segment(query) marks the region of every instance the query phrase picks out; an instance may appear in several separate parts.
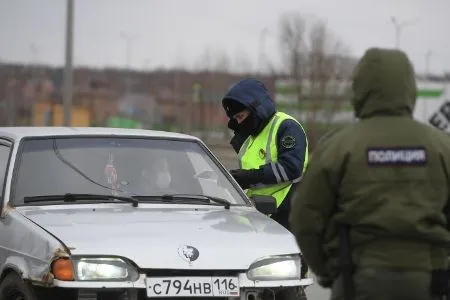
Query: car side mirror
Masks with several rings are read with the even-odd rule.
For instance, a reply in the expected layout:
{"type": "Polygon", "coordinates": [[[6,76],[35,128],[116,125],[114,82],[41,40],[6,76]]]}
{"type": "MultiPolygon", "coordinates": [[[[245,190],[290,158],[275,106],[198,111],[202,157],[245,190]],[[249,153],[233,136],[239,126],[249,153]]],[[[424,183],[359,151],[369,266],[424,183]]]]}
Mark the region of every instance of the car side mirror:
{"type": "Polygon", "coordinates": [[[253,202],[257,210],[264,214],[268,215],[273,214],[277,212],[277,207],[276,200],[273,196],[259,195],[252,195],[250,198],[253,202]]]}

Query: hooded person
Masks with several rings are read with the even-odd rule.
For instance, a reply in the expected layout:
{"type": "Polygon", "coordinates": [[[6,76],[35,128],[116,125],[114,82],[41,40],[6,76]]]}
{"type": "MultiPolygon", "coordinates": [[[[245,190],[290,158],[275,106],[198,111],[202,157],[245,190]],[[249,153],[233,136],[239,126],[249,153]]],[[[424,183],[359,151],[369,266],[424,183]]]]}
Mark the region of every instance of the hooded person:
{"type": "Polygon", "coordinates": [[[321,285],[332,288],[332,299],[342,299],[349,294],[352,299],[442,299],[442,295],[448,291],[447,259],[450,245],[449,221],[450,177],[450,138],[440,130],[414,120],[412,115],[417,94],[414,69],[406,54],[398,50],[372,48],[367,50],[355,68],[352,86],[354,95],[352,101],[355,114],[359,121],[329,135],[320,142],[303,178],[301,187],[293,198],[290,218],[291,230],[295,235],[305,259],[321,285]]]}
{"type": "Polygon", "coordinates": [[[288,114],[277,111],[274,103],[263,83],[255,79],[244,79],[232,86],[222,99],[224,110],[229,118],[228,127],[234,131],[234,135],[230,143],[238,154],[239,158],[239,169],[229,171],[249,196],[256,195],[270,195],[276,199],[278,212],[270,216],[284,227],[289,229],[288,220],[290,205],[290,198],[294,189],[294,185],[299,182],[308,161],[308,144],[306,135],[300,123],[288,114]]]}

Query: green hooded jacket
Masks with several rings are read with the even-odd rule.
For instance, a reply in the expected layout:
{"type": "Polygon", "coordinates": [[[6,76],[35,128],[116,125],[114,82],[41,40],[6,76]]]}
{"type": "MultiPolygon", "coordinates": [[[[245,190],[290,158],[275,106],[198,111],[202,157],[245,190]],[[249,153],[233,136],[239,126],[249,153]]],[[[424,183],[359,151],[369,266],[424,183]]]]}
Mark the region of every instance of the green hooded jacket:
{"type": "Polygon", "coordinates": [[[402,51],[370,48],[363,56],[354,71],[352,104],[359,121],[321,139],[293,199],[290,218],[291,230],[296,237],[307,264],[316,275],[326,277],[336,277],[339,272],[339,246],[338,223],[344,223],[350,225],[350,244],[353,262],[355,266],[427,270],[446,267],[447,249],[450,245],[450,235],[448,228],[449,215],[444,212],[449,201],[450,173],[450,137],[437,129],[413,120],[412,115],[416,97],[416,86],[413,68],[407,56],[402,51]]]}

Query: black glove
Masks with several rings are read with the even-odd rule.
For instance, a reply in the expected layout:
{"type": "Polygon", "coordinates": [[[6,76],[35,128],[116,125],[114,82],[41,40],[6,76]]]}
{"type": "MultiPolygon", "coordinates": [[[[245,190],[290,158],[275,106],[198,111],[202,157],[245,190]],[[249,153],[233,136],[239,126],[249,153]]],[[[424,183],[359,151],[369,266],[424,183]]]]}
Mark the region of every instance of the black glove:
{"type": "Polygon", "coordinates": [[[319,285],[324,288],[331,288],[333,284],[333,279],[329,277],[321,277],[317,276],[316,278],[319,285]]]}
{"type": "Polygon", "coordinates": [[[230,170],[231,175],[232,175],[239,184],[240,185],[242,189],[247,189],[251,186],[249,185],[255,184],[261,182],[263,175],[263,174],[262,170],[258,169],[252,169],[248,170],[240,169],[236,169],[234,170],[230,170]]]}

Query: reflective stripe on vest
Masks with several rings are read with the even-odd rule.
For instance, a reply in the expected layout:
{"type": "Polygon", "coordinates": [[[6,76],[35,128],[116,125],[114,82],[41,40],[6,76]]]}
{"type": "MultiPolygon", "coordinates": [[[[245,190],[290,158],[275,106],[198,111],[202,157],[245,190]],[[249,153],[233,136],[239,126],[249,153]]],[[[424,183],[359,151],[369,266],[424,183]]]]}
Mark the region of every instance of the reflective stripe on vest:
{"type": "MultiPolygon", "coordinates": [[[[256,194],[261,195],[270,195],[275,197],[278,207],[280,206],[293,185],[292,184],[300,181],[301,177],[289,181],[286,172],[281,164],[278,163],[278,152],[276,140],[277,133],[280,125],[284,120],[289,119],[293,120],[298,123],[304,132],[302,125],[292,117],[282,112],[277,112],[261,132],[255,137],[249,136],[241,147],[239,154],[239,160],[240,168],[245,169],[256,169],[265,164],[270,164],[277,181],[277,184],[266,185],[262,184],[254,185],[245,192],[249,196],[256,194]]],[[[306,148],[303,169],[303,173],[308,165],[308,141],[306,137],[306,148]]]]}

